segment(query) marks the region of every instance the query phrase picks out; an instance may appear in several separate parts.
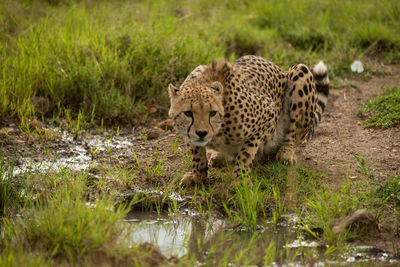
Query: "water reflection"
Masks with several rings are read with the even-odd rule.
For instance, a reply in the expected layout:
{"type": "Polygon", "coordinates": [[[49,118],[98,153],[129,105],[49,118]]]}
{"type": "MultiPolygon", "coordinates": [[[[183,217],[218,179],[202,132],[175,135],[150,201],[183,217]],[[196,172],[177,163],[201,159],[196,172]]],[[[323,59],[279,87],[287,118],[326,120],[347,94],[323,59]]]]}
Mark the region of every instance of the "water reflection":
{"type": "Polygon", "coordinates": [[[227,221],[218,219],[200,219],[195,216],[176,215],[172,216],[159,216],[154,213],[133,212],[129,214],[126,220],[133,228],[132,241],[136,244],[147,242],[157,245],[165,256],[180,258],[184,256],[194,257],[199,262],[208,265],[219,265],[229,263],[244,265],[263,265],[267,264],[266,255],[272,258],[268,264],[274,266],[278,265],[303,266],[310,263],[323,266],[327,264],[339,264],[351,262],[383,262],[391,264],[399,261],[383,251],[377,254],[373,252],[373,248],[361,253],[357,246],[353,248],[354,253],[343,255],[333,253],[328,256],[324,256],[327,247],[314,240],[308,240],[300,234],[295,222],[296,217],[292,214],[286,217],[286,222],[274,227],[273,222],[267,222],[254,231],[230,225],[227,221]]]}
{"type": "Polygon", "coordinates": [[[172,256],[181,257],[188,253],[188,237],[191,232],[192,224],[191,220],[181,219],[167,219],[168,216],[160,217],[153,213],[146,213],[136,212],[134,213],[129,213],[125,220],[131,223],[133,228],[132,241],[138,244],[138,243],[149,242],[158,246],[163,254],[170,258],[172,256]]]}
{"type": "MultiPolygon", "coordinates": [[[[303,244],[296,233],[294,225],[289,222],[276,227],[269,223],[254,232],[247,229],[235,227],[234,225],[229,225],[225,220],[215,219],[210,219],[206,220],[193,217],[171,216],[159,216],[153,213],[141,213],[135,212],[129,214],[125,221],[130,223],[134,229],[132,236],[132,241],[138,243],[149,242],[158,246],[164,255],[168,257],[174,256],[179,258],[188,254],[195,257],[201,262],[210,260],[210,257],[225,257],[229,255],[233,256],[239,252],[247,259],[256,262],[264,259],[265,251],[273,241],[275,249],[275,260],[279,262],[289,257],[294,257],[295,250],[303,244]],[[280,252],[285,250],[285,245],[288,245],[284,254],[280,252]]],[[[308,243],[307,250],[311,249],[308,243]]],[[[320,245],[315,242],[315,246],[320,245]]]]}

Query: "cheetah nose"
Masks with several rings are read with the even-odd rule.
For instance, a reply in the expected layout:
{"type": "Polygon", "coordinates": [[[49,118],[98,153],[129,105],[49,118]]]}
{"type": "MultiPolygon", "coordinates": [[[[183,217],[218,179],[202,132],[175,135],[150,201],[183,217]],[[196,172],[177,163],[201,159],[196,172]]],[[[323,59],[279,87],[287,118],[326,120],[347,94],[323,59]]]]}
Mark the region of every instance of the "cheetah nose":
{"type": "Polygon", "coordinates": [[[208,133],[208,131],[204,131],[198,130],[194,132],[201,138],[204,138],[208,133]]]}

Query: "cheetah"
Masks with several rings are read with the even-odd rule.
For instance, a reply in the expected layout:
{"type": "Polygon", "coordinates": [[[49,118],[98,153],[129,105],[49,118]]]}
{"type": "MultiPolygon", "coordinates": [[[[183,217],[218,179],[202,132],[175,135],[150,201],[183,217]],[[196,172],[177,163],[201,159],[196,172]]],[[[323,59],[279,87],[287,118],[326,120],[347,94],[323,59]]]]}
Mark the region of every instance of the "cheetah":
{"type": "Polygon", "coordinates": [[[311,69],[303,64],[298,64],[285,71],[275,64],[257,56],[244,56],[231,63],[223,59],[218,59],[208,65],[200,65],[191,72],[179,88],[171,84],[167,87],[170,100],[169,116],[172,120],[175,131],[188,138],[193,158],[193,171],[185,174],[181,180],[182,184],[187,185],[199,183],[206,178],[209,165],[213,166],[228,161],[234,162],[234,175],[238,181],[243,173],[250,174],[252,166],[255,161],[262,161],[274,156],[284,164],[295,164],[297,160],[296,153],[300,144],[312,137],[315,128],[319,123],[327,102],[329,91],[329,81],[327,68],[322,61],[311,69]]]}

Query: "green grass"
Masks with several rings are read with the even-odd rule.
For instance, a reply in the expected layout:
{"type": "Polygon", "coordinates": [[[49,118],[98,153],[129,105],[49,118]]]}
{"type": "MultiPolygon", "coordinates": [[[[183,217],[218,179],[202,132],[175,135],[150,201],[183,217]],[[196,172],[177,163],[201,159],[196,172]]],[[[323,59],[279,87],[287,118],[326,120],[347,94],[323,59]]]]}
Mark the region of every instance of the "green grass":
{"type": "Polygon", "coordinates": [[[377,197],[375,198],[381,199],[387,201],[391,201],[395,203],[399,208],[400,206],[400,175],[396,175],[389,178],[389,180],[383,185],[376,189],[376,191],[372,193],[372,196],[377,197]]]}
{"type": "Polygon", "coordinates": [[[354,155],[358,161],[357,177],[354,179],[347,178],[341,182],[339,189],[333,189],[328,185],[324,185],[306,198],[306,201],[301,208],[299,216],[302,220],[301,224],[303,224],[305,230],[324,241],[330,245],[341,246],[345,241],[359,237],[368,238],[368,232],[364,232],[366,225],[362,225],[358,227],[350,227],[346,232],[339,234],[333,232],[333,226],[341,219],[359,209],[366,209],[381,223],[389,226],[393,224],[392,234],[396,234],[400,212],[399,191],[400,193],[399,175],[393,176],[382,183],[382,178],[375,173],[362,156],[358,155],[354,155]],[[318,234],[316,229],[322,230],[322,234],[318,234]]]}
{"type": "MultiPolygon", "coordinates": [[[[315,190],[319,188],[323,180],[324,174],[318,171],[312,171],[302,166],[288,167],[276,161],[265,164],[257,164],[250,178],[245,175],[241,178],[239,185],[234,185],[232,177],[226,174],[226,170],[221,173],[213,171],[211,175],[216,183],[214,191],[219,191],[218,195],[214,194],[214,207],[220,208],[232,222],[254,230],[268,218],[272,218],[275,225],[281,221],[282,216],[289,212],[293,213],[296,209],[301,209],[305,202],[307,197],[314,194],[315,190]]],[[[202,190],[208,190],[205,186],[202,190]]]]}
{"type": "Polygon", "coordinates": [[[253,185],[248,184],[250,178],[246,177],[242,177],[240,184],[234,187],[234,193],[232,199],[233,211],[225,207],[226,211],[231,219],[233,216],[233,220],[245,226],[255,228],[259,222],[259,219],[265,217],[266,212],[265,207],[267,206],[268,194],[266,191],[261,190],[260,186],[261,184],[256,177],[252,177],[253,185]]]}
{"type": "Polygon", "coordinates": [[[1,155],[0,160],[0,217],[8,213],[11,209],[15,209],[22,202],[21,191],[23,187],[23,182],[19,179],[15,179],[13,174],[14,168],[14,161],[9,164],[5,162],[3,157],[1,155]]]}
{"type": "Polygon", "coordinates": [[[369,115],[368,116],[364,123],[364,128],[378,127],[383,129],[396,126],[400,124],[400,88],[394,88],[390,89],[386,89],[384,94],[364,103],[364,107],[361,111],[361,113],[369,115]]]}
{"type": "Polygon", "coordinates": [[[388,63],[398,64],[400,59],[400,3],[395,0],[374,0],[367,3],[351,0],[344,3],[333,0],[323,2],[315,0],[271,1],[205,1],[199,2],[190,0],[160,1],[100,1],[88,0],[74,1],[5,0],[0,3],[0,59],[3,63],[0,67],[0,117],[40,117],[39,107],[32,104],[32,97],[42,96],[49,100],[50,106],[46,116],[66,116],[64,112],[70,112],[73,118],[85,119],[92,123],[133,123],[146,121],[146,105],[159,104],[164,117],[168,106],[166,87],[169,83],[179,84],[196,65],[208,63],[218,57],[233,59],[246,54],[257,54],[269,59],[286,68],[296,63],[302,62],[311,65],[324,58],[329,68],[332,79],[348,72],[351,61],[371,55],[378,56],[388,63]]]}
{"type": "Polygon", "coordinates": [[[0,256],[0,265],[14,266],[21,265],[37,266],[43,264],[52,265],[56,264],[91,265],[98,263],[115,265],[122,264],[140,264],[142,258],[146,253],[142,251],[139,256],[139,251],[129,238],[130,232],[128,225],[122,222],[129,210],[126,205],[120,205],[114,209],[114,201],[111,195],[97,196],[96,201],[88,202],[87,197],[87,175],[83,173],[75,173],[67,170],[55,173],[48,173],[40,177],[31,176],[27,178],[30,185],[26,189],[26,196],[36,196],[31,198],[27,197],[24,206],[19,209],[20,217],[7,216],[2,218],[1,227],[0,256]],[[44,177],[48,177],[46,181],[42,181],[44,177]]]}

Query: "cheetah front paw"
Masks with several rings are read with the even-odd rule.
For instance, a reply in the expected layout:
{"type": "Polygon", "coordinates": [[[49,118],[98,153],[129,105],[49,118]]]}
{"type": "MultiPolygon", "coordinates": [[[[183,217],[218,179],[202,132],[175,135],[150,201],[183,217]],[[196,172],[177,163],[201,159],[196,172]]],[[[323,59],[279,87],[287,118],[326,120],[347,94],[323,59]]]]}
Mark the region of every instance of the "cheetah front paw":
{"type": "Polygon", "coordinates": [[[205,177],[205,175],[195,174],[197,173],[191,172],[186,172],[180,182],[180,184],[185,186],[189,186],[193,184],[197,184],[201,182],[202,182],[205,177]]]}
{"type": "Polygon", "coordinates": [[[297,160],[297,157],[293,149],[288,147],[281,147],[277,154],[276,155],[276,159],[282,163],[286,165],[292,165],[296,164],[297,160]]]}

